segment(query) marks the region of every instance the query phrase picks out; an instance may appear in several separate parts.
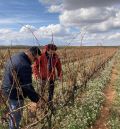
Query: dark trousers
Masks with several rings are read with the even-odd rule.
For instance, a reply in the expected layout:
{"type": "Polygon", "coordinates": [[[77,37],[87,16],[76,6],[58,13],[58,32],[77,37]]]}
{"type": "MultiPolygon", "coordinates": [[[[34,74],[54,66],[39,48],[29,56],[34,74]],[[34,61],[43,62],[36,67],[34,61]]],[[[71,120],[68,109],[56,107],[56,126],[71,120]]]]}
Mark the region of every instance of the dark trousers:
{"type": "Polygon", "coordinates": [[[48,80],[50,81],[44,80],[42,80],[40,88],[40,93],[43,98],[45,97],[46,90],[48,89],[47,93],[48,91],[48,102],[52,101],[54,93],[54,80],[48,80]]]}
{"type": "Polygon", "coordinates": [[[48,92],[49,94],[48,98],[48,102],[52,101],[54,93],[54,82],[55,81],[51,80],[49,82],[48,92]]]}
{"type": "Polygon", "coordinates": [[[24,105],[24,101],[22,100],[17,101],[19,100],[9,100],[9,109],[11,113],[12,111],[11,116],[10,118],[9,116],[9,129],[19,129],[19,126],[21,119],[23,111],[23,109],[18,110],[17,110],[18,108],[25,106],[24,105]],[[14,111],[13,113],[13,110],[16,110],[18,111],[14,111]]]}

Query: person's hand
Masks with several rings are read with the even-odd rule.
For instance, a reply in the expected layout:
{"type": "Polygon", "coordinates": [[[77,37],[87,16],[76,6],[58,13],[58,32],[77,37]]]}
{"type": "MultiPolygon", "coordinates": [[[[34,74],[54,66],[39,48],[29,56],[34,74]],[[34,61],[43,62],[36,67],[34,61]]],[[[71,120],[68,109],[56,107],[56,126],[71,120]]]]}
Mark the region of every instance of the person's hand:
{"type": "Polygon", "coordinates": [[[31,112],[35,112],[37,108],[37,103],[31,102],[30,101],[28,108],[31,112]]]}
{"type": "Polygon", "coordinates": [[[56,80],[60,82],[62,82],[62,78],[60,77],[56,77],[56,80]]]}
{"type": "Polygon", "coordinates": [[[40,98],[40,99],[37,103],[37,108],[41,108],[44,109],[45,108],[46,102],[44,99],[40,98]]]}

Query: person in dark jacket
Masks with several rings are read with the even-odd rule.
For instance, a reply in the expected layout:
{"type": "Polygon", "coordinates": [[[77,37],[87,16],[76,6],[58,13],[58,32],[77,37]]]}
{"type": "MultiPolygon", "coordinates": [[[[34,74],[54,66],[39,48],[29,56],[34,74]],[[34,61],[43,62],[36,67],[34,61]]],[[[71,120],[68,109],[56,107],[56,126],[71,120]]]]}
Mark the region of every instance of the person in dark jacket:
{"type": "Polygon", "coordinates": [[[57,48],[57,46],[53,44],[49,44],[44,47],[44,51],[40,57],[34,62],[33,67],[33,72],[34,76],[36,79],[40,79],[41,83],[40,90],[42,98],[43,96],[44,98],[45,89],[47,82],[49,86],[48,87],[48,102],[51,103],[53,98],[54,92],[54,83],[56,79],[57,76],[60,81],[62,78],[62,68],[61,64],[60,59],[56,52],[57,48]],[[56,72],[55,72],[57,69],[57,75],[56,77],[56,72]]]}
{"type": "Polygon", "coordinates": [[[19,125],[21,120],[22,112],[22,110],[13,111],[23,106],[24,104],[24,99],[27,97],[33,102],[37,103],[39,100],[39,94],[37,93],[32,85],[32,67],[31,69],[32,62],[34,62],[41,54],[41,52],[39,48],[35,46],[32,47],[27,50],[28,51],[17,53],[19,54],[14,55],[6,62],[4,74],[2,86],[2,91],[4,95],[8,100],[9,105],[9,109],[11,113],[10,117],[9,126],[10,129],[19,129],[19,125]]]}

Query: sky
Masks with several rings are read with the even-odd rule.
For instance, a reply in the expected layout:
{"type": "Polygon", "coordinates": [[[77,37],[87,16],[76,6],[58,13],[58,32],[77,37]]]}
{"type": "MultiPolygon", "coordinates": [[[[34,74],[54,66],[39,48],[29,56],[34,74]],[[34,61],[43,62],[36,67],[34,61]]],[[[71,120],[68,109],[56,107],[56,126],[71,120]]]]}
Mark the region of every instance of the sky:
{"type": "Polygon", "coordinates": [[[0,0],[0,45],[44,45],[51,42],[53,34],[54,43],[57,45],[67,45],[78,46],[82,45],[86,46],[103,45],[107,46],[116,45],[120,45],[120,0],[0,0]]]}

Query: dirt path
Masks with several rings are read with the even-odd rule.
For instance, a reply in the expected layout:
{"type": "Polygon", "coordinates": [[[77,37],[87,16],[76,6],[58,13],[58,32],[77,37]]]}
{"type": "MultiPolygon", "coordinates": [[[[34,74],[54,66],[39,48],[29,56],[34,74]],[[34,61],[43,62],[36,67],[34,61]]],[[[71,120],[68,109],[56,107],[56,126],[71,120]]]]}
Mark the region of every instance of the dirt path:
{"type": "Polygon", "coordinates": [[[113,101],[114,101],[115,96],[114,83],[117,78],[117,71],[115,67],[115,65],[112,69],[111,79],[107,87],[105,88],[104,93],[106,99],[105,103],[104,103],[102,108],[101,109],[100,117],[93,126],[92,129],[108,129],[107,126],[106,126],[109,115],[109,111],[113,101]]]}

